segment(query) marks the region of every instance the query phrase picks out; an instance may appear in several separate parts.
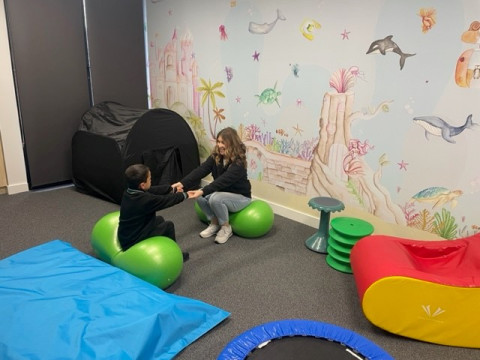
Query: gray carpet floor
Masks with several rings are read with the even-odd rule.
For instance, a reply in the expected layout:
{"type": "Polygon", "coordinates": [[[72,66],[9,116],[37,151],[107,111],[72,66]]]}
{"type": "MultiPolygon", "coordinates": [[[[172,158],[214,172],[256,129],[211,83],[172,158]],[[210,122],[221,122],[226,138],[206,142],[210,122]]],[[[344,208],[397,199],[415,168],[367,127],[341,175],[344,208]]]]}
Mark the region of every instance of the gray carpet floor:
{"type": "MultiPolygon", "coordinates": [[[[178,295],[194,298],[221,308],[231,313],[229,318],[189,346],[176,357],[180,360],[204,360],[215,359],[228,342],[244,331],[266,322],[295,318],[319,321],[336,325],[354,331],[372,341],[399,360],[480,359],[480,350],[442,346],[409,339],[388,333],[370,324],[363,314],[359,302],[353,275],[335,271],[325,263],[325,255],[308,250],[303,243],[316,229],[277,215],[272,230],[264,237],[257,239],[247,239],[234,236],[224,245],[214,244],[213,238],[203,239],[197,235],[205,226],[197,218],[192,201],[187,201],[160,213],[175,223],[178,242],[182,249],[190,252],[190,260],[186,263],[179,279],[165,291],[178,295]]],[[[89,240],[90,234],[95,222],[108,212],[118,210],[118,205],[79,192],[72,186],[42,191],[33,191],[12,195],[0,195],[0,259],[18,252],[54,239],[60,239],[68,242],[81,251],[93,255],[89,240]]]]}

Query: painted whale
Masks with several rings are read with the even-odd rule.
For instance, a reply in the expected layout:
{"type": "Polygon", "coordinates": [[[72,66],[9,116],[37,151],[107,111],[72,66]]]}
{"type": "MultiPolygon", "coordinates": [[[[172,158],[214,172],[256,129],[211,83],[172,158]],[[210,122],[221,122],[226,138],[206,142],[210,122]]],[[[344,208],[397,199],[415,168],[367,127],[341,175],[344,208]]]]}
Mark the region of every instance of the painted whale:
{"type": "Polygon", "coordinates": [[[273,30],[278,20],[286,21],[286,17],[283,15],[279,9],[277,9],[277,16],[275,20],[273,22],[260,24],[252,22],[249,23],[249,27],[248,29],[250,33],[255,34],[266,34],[273,30]]]}
{"type": "Polygon", "coordinates": [[[429,134],[436,136],[440,136],[446,141],[451,143],[455,143],[453,137],[463,132],[466,128],[471,128],[479,125],[472,122],[472,113],[467,118],[465,124],[459,127],[455,127],[450,125],[442,119],[438,117],[434,116],[422,116],[413,118],[413,121],[425,129],[425,137],[428,139],[429,134]]]}
{"type": "Polygon", "coordinates": [[[392,40],[393,35],[389,35],[383,39],[380,39],[372,42],[369,48],[365,54],[376,53],[380,53],[385,56],[387,52],[394,52],[400,56],[400,70],[402,70],[404,66],[406,58],[416,55],[412,54],[403,53],[399,46],[392,40]]]}

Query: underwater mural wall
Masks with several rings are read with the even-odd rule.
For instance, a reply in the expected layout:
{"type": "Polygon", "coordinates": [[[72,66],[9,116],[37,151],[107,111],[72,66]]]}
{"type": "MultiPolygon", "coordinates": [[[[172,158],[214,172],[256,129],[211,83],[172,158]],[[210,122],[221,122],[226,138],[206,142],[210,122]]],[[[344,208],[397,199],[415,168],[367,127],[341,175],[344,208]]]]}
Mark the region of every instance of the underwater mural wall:
{"type": "Polygon", "coordinates": [[[297,211],[308,212],[307,200],[315,196],[330,196],[386,222],[426,231],[448,240],[469,235],[479,231],[480,219],[475,206],[480,202],[480,173],[477,160],[480,144],[480,2],[473,0],[426,3],[415,1],[301,0],[297,1],[209,0],[194,2],[183,0],[145,0],[150,106],[170,108],[183,116],[190,125],[198,141],[201,157],[208,156],[216,134],[222,127],[231,126],[237,129],[248,149],[249,176],[254,186],[254,195],[297,211]]]}

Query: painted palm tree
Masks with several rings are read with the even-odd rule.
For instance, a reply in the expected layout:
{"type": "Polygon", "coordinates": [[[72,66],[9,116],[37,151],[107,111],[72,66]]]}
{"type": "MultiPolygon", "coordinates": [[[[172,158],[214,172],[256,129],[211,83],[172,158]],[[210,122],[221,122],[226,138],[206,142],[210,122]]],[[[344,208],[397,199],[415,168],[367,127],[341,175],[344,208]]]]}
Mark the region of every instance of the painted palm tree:
{"type": "Polygon", "coordinates": [[[223,109],[214,108],[213,111],[215,114],[214,119],[215,125],[214,123],[214,128],[213,130],[215,135],[217,133],[216,130],[217,123],[222,122],[226,117],[221,113],[225,110],[222,108],[223,109]]]}
{"type": "Polygon", "coordinates": [[[216,97],[225,98],[225,95],[218,89],[223,86],[223,82],[217,82],[212,85],[209,78],[208,83],[205,79],[201,78],[200,80],[203,86],[198,87],[197,90],[199,92],[203,92],[201,100],[202,107],[207,100],[207,107],[209,123],[209,128],[211,136],[214,140],[216,136],[215,132],[216,124],[213,129],[210,116],[210,106],[214,109],[216,108],[216,97]]]}

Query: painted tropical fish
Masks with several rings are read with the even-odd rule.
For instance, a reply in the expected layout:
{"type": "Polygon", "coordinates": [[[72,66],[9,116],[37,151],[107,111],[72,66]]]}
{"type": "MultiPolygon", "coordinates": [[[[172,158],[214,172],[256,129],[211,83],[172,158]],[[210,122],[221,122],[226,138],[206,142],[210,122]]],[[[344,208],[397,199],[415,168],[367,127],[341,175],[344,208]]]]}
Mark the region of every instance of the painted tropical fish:
{"type": "Polygon", "coordinates": [[[425,33],[432,29],[432,28],[436,23],[436,9],[432,8],[421,8],[418,15],[421,17],[422,28],[422,32],[425,33]]]}
{"type": "Polygon", "coordinates": [[[286,17],[283,15],[279,9],[277,9],[277,16],[275,20],[273,22],[260,24],[252,22],[249,23],[249,27],[248,29],[250,33],[255,34],[266,34],[272,31],[276,24],[278,20],[286,21],[286,17]]]}
{"type": "Polygon", "coordinates": [[[438,117],[434,116],[422,116],[413,118],[413,121],[425,129],[425,137],[428,139],[429,134],[436,136],[440,136],[446,141],[452,143],[457,143],[452,137],[457,135],[463,132],[466,128],[471,128],[479,125],[472,122],[472,113],[467,118],[465,124],[459,127],[455,127],[450,125],[442,119],[438,117]]]}
{"type": "Polygon", "coordinates": [[[433,203],[432,209],[433,208],[444,205],[450,202],[452,209],[457,205],[457,198],[463,194],[463,191],[459,190],[455,190],[451,191],[446,188],[442,187],[430,187],[419,192],[412,197],[412,201],[424,202],[428,202],[433,203]]]}
{"type": "Polygon", "coordinates": [[[261,95],[256,95],[254,96],[259,98],[259,101],[257,105],[258,105],[262,103],[265,104],[271,104],[275,101],[280,108],[280,105],[278,101],[278,96],[282,94],[280,93],[282,92],[276,91],[276,86],[277,84],[275,82],[274,88],[268,88],[262,91],[261,95]]]}
{"type": "Polygon", "coordinates": [[[292,72],[295,77],[298,78],[299,76],[300,68],[299,64],[293,64],[291,67],[292,72]]]}
{"type": "Polygon", "coordinates": [[[303,22],[300,26],[300,31],[305,38],[309,40],[313,40],[314,38],[314,30],[318,29],[321,27],[320,23],[313,19],[307,19],[303,21],[303,22]]]}
{"type": "Polygon", "coordinates": [[[381,53],[382,55],[386,55],[386,52],[393,52],[400,55],[400,70],[402,70],[404,66],[406,58],[417,54],[413,54],[403,53],[399,46],[392,40],[393,35],[389,35],[383,39],[380,39],[372,42],[366,54],[375,53],[381,53]]]}

